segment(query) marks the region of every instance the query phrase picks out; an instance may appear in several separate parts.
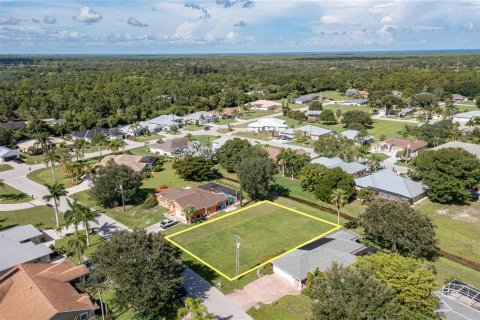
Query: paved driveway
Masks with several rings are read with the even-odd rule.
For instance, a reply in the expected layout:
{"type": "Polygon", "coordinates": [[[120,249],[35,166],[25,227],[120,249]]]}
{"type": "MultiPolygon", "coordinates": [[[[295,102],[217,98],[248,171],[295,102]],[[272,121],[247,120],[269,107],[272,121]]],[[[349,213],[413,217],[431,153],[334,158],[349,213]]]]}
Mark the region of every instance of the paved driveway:
{"type": "Polygon", "coordinates": [[[258,305],[261,302],[266,304],[270,304],[286,295],[300,295],[301,290],[289,283],[287,281],[275,274],[264,276],[255,281],[248,284],[242,289],[228,295],[226,296],[229,298],[237,305],[246,311],[253,307],[258,305]]]}

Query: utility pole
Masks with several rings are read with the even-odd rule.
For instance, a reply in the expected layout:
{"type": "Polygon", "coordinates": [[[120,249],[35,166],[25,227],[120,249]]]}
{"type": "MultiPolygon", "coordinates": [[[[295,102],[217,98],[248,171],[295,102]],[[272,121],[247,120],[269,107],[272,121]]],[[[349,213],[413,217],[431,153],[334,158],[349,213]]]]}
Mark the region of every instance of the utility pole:
{"type": "Polygon", "coordinates": [[[102,289],[98,288],[98,292],[100,301],[101,308],[102,320],[105,320],[104,306],[103,303],[101,290],[102,289]]]}
{"type": "Polygon", "coordinates": [[[240,272],[240,267],[239,263],[240,255],[240,237],[239,235],[235,235],[235,239],[236,257],[236,276],[238,276],[240,272]]]}
{"type": "Polygon", "coordinates": [[[124,191],[123,186],[124,185],[120,184],[119,188],[121,192],[122,202],[122,211],[125,212],[125,204],[124,191]]]}

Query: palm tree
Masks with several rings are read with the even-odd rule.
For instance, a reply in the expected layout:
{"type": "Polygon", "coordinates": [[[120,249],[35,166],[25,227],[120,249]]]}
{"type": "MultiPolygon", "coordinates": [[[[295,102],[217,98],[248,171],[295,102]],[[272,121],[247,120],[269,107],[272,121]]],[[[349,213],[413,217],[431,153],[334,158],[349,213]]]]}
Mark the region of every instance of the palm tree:
{"type": "Polygon", "coordinates": [[[48,132],[38,132],[34,134],[35,141],[36,140],[37,140],[34,146],[36,150],[37,148],[35,145],[39,145],[42,152],[42,153],[46,152],[46,151],[50,145],[50,140],[48,132]]]}
{"type": "Polygon", "coordinates": [[[64,165],[66,169],[75,180],[75,182],[78,182],[78,177],[82,174],[84,166],[79,162],[68,162],[64,165]]]}
{"type": "Polygon", "coordinates": [[[213,320],[214,318],[212,314],[208,313],[207,307],[202,304],[203,300],[201,297],[195,298],[187,297],[185,300],[185,306],[178,310],[178,319],[203,320],[213,320]]]}
{"type": "Polygon", "coordinates": [[[73,145],[74,149],[74,152],[77,162],[80,158],[84,158],[84,153],[86,145],[86,140],[82,138],[75,140],[73,145]]]}
{"type": "Polygon", "coordinates": [[[100,133],[95,134],[92,138],[92,144],[98,146],[98,151],[99,149],[100,156],[102,156],[101,147],[107,144],[107,138],[105,134],[100,132],[100,133]]]}
{"type": "Polygon", "coordinates": [[[125,142],[121,140],[117,139],[111,139],[108,145],[109,150],[110,150],[115,153],[116,152],[121,148],[125,146],[125,142]]]}
{"type": "Polygon", "coordinates": [[[68,148],[65,143],[61,143],[57,146],[56,151],[57,155],[58,154],[60,161],[64,166],[72,159],[72,156],[69,149],[68,148]]]}
{"type": "Polygon", "coordinates": [[[372,172],[376,171],[380,166],[381,165],[381,161],[378,155],[374,154],[371,154],[370,158],[368,161],[368,163],[369,171],[372,172]]]}
{"type": "Polygon", "coordinates": [[[185,136],[185,139],[189,141],[192,141],[193,139],[193,135],[191,133],[187,133],[185,136]]]}
{"type": "Polygon", "coordinates": [[[60,161],[60,157],[56,151],[57,150],[51,149],[49,149],[45,154],[44,164],[48,166],[49,165],[50,165],[51,171],[53,178],[54,183],[56,180],[54,169],[55,163],[60,161]]]}
{"type": "Polygon", "coordinates": [[[333,204],[337,209],[337,224],[340,225],[340,208],[344,206],[347,202],[347,197],[345,191],[337,188],[338,189],[333,190],[330,199],[331,204],[333,204]]]}
{"type": "Polygon", "coordinates": [[[183,212],[186,218],[188,223],[191,223],[192,221],[193,216],[196,214],[197,210],[193,206],[189,205],[183,209],[183,212]]]}
{"type": "Polygon", "coordinates": [[[101,214],[99,212],[94,210],[90,210],[90,208],[86,207],[84,208],[87,209],[83,211],[83,214],[81,218],[82,218],[86,233],[87,247],[91,246],[90,245],[89,236],[90,226],[90,222],[94,222],[98,224],[97,216],[98,218],[101,214]]]}
{"type": "Polygon", "coordinates": [[[79,265],[81,262],[81,258],[82,256],[85,252],[87,248],[87,241],[85,235],[81,234],[77,232],[76,234],[75,232],[75,236],[68,240],[67,245],[67,249],[71,252],[75,252],[77,256],[79,265]]]}
{"type": "Polygon", "coordinates": [[[78,232],[78,227],[82,222],[83,224],[84,220],[83,216],[85,215],[85,210],[91,210],[87,207],[86,207],[81,204],[76,200],[72,203],[67,198],[67,202],[70,208],[70,209],[65,212],[64,215],[65,220],[67,229],[70,225],[72,225],[73,223],[76,232],[78,232]]]}
{"type": "Polygon", "coordinates": [[[67,195],[67,191],[65,189],[64,185],[56,182],[52,185],[46,184],[49,194],[45,195],[43,198],[44,200],[49,202],[49,201],[53,200],[54,204],[56,222],[56,226],[59,227],[59,211],[58,206],[60,199],[60,197],[65,196],[67,195]]]}
{"type": "Polygon", "coordinates": [[[290,149],[284,148],[282,148],[282,149],[278,155],[276,160],[278,165],[279,163],[282,167],[282,174],[285,178],[285,176],[291,163],[293,159],[296,155],[294,151],[290,149]]]}

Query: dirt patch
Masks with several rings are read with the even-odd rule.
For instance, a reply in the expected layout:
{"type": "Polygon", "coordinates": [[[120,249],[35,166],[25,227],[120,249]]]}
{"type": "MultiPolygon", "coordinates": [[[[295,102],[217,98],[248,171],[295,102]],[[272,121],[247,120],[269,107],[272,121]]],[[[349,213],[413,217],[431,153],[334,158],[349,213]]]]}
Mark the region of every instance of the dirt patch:
{"type": "Polygon", "coordinates": [[[436,210],[437,214],[442,215],[447,215],[449,214],[449,210],[447,209],[440,209],[436,210]]]}

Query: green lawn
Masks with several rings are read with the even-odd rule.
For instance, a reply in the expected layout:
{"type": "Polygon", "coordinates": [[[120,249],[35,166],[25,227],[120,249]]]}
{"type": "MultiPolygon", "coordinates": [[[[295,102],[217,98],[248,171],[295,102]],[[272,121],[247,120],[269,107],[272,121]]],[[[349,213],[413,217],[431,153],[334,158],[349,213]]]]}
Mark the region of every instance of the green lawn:
{"type": "Polygon", "coordinates": [[[147,142],[155,140],[157,140],[165,138],[165,136],[158,134],[144,134],[146,135],[142,135],[135,137],[133,137],[130,139],[138,142],[147,142]]]}
{"type": "Polygon", "coordinates": [[[243,116],[239,118],[241,119],[248,120],[264,116],[275,114],[281,112],[281,110],[279,109],[277,110],[250,110],[243,116]]]}
{"type": "Polygon", "coordinates": [[[418,204],[416,208],[427,214],[432,220],[436,228],[437,237],[439,240],[439,246],[443,249],[460,256],[480,263],[480,203],[476,202],[466,206],[444,205],[434,203],[427,199],[418,204]]]}
{"type": "Polygon", "coordinates": [[[218,138],[219,138],[219,136],[203,135],[195,135],[194,134],[193,139],[198,141],[201,145],[206,146],[207,146],[207,142],[211,142],[210,143],[218,138]]]}
{"type": "MultiPolygon", "coordinates": [[[[55,222],[55,216],[54,209],[47,206],[39,206],[37,207],[14,211],[0,211],[0,229],[4,229],[20,225],[31,224],[41,229],[51,229],[56,227],[55,222]]],[[[61,214],[60,219],[60,223],[63,224],[63,217],[61,214]]]]}
{"type": "MultiPolygon", "coordinates": [[[[27,176],[29,179],[43,185],[49,184],[53,184],[54,182],[50,166],[46,168],[44,168],[30,172],[27,176]]],[[[56,165],[54,169],[55,178],[57,183],[62,184],[67,188],[74,186],[76,183],[74,179],[67,173],[63,165],[56,165]]],[[[78,183],[80,183],[82,179],[78,179],[78,183]]]]}
{"type": "Polygon", "coordinates": [[[152,178],[144,179],[142,188],[147,189],[147,191],[152,192],[156,189],[162,186],[179,187],[193,187],[202,184],[199,182],[185,181],[177,175],[172,167],[171,162],[165,162],[163,171],[153,173],[152,178]]]}
{"type": "Polygon", "coordinates": [[[7,164],[0,164],[0,172],[12,170],[14,168],[11,165],[7,164]]]}
{"type": "Polygon", "coordinates": [[[44,157],[43,155],[39,155],[31,156],[27,154],[23,153],[21,153],[21,159],[28,165],[40,164],[44,163],[44,157]]]}
{"type": "Polygon", "coordinates": [[[197,228],[172,237],[172,240],[199,257],[228,276],[235,277],[235,258],[234,236],[238,234],[241,238],[241,252],[240,273],[248,271],[268,259],[291,249],[334,228],[334,226],[268,203],[262,203],[217,220],[211,220],[197,228]],[[233,244],[231,246],[225,245],[229,243],[233,244]]]}
{"type": "MultiPolygon", "coordinates": [[[[68,235],[62,238],[55,241],[54,249],[64,251],[68,253],[67,254],[67,258],[73,263],[77,265],[79,264],[78,258],[74,252],[68,252],[67,251],[68,246],[67,244],[69,240],[75,236],[73,233],[68,235]]],[[[98,249],[98,245],[106,239],[95,233],[91,233],[89,236],[90,242],[90,247],[88,247],[83,255],[88,258],[98,249]]],[[[84,235],[86,231],[78,231],[84,235]]]]}
{"type": "Polygon", "coordinates": [[[463,265],[450,260],[446,258],[440,257],[434,264],[436,271],[437,284],[437,288],[441,288],[445,284],[454,279],[457,279],[468,284],[470,284],[478,288],[480,287],[480,272],[463,265]]]}
{"type": "Polygon", "coordinates": [[[320,94],[328,99],[340,100],[344,100],[349,98],[348,97],[342,93],[341,93],[337,91],[329,90],[331,91],[321,91],[320,94]]]}
{"type": "Polygon", "coordinates": [[[292,296],[288,295],[271,304],[266,304],[260,303],[260,307],[257,309],[254,307],[247,312],[250,316],[256,320],[304,320],[311,319],[312,315],[311,311],[312,305],[312,300],[308,297],[304,295],[292,296]]]}
{"type": "Polygon", "coordinates": [[[235,136],[246,138],[262,140],[269,141],[267,140],[272,140],[272,133],[270,132],[262,132],[258,133],[248,132],[238,132],[234,134],[236,135],[235,136]]]}
{"type": "MultiPolygon", "coordinates": [[[[165,209],[159,206],[149,209],[144,209],[140,203],[131,206],[127,205],[127,209],[124,213],[121,207],[113,208],[103,208],[97,205],[90,197],[87,190],[76,194],[73,197],[85,205],[94,208],[127,226],[131,228],[145,228],[151,225],[159,222],[163,220],[165,209]]],[[[142,191],[137,195],[137,199],[141,199],[145,198],[145,193],[142,191]]]]}
{"type": "Polygon", "coordinates": [[[31,197],[5,183],[2,184],[4,185],[0,185],[0,204],[5,204],[20,203],[25,202],[31,200],[31,197]]]}
{"type": "Polygon", "coordinates": [[[190,124],[185,126],[184,125],[183,130],[190,131],[197,131],[202,129],[206,126],[202,125],[190,124]]]}
{"type": "Polygon", "coordinates": [[[220,119],[216,121],[212,124],[219,125],[225,125],[230,124],[236,122],[236,120],[232,119],[220,119]]]}
{"type": "Polygon", "coordinates": [[[159,156],[149,151],[149,146],[143,146],[141,147],[140,147],[126,151],[126,153],[137,155],[150,156],[159,156]]]}

